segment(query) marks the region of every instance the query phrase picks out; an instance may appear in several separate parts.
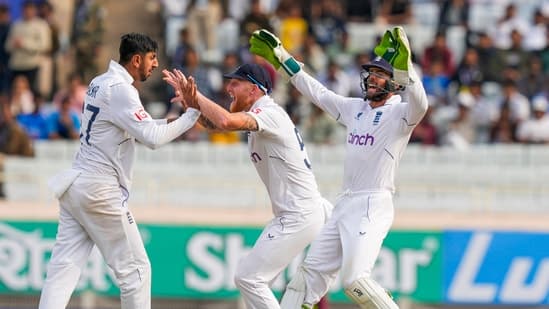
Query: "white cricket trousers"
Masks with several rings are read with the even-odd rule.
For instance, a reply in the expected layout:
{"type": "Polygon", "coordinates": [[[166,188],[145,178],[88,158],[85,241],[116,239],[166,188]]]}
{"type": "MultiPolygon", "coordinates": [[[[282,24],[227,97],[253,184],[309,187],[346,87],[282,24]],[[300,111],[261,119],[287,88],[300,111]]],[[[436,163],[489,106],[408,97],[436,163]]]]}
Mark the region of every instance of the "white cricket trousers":
{"type": "Polygon", "coordinates": [[[80,175],[60,199],[60,209],[58,230],[50,261],[47,270],[47,276],[41,293],[39,309],[60,309],[66,307],[79,279],[82,269],[86,264],[92,248],[96,245],[109,266],[115,274],[120,291],[121,305],[122,309],[149,309],[151,305],[151,267],[136,223],[126,204],[128,193],[120,187],[115,177],[103,176],[80,175]]]}
{"type": "Polygon", "coordinates": [[[248,309],[272,309],[281,308],[270,287],[274,280],[294,258],[304,250],[318,234],[322,226],[331,212],[333,206],[326,200],[322,198],[312,208],[304,209],[298,213],[285,214],[272,219],[264,229],[249,254],[240,260],[236,270],[235,282],[248,309]]]}
{"type": "Polygon", "coordinates": [[[307,289],[305,302],[315,304],[325,295],[339,271],[345,289],[359,278],[370,277],[373,267],[381,249],[382,244],[392,224],[394,217],[394,211],[391,192],[387,191],[379,192],[345,192],[338,200],[331,216],[323,227],[318,236],[312,243],[302,265],[307,289]]]}

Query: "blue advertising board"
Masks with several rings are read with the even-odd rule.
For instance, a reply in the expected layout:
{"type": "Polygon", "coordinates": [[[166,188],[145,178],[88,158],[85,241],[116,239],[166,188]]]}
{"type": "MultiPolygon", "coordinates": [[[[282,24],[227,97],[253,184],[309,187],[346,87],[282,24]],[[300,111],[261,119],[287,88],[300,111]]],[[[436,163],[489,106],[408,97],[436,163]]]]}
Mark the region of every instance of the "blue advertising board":
{"type": "Polygon", "coordinates": [[[513,305],[549,305],[549,234],[511,231],[468,231],[445,231],[443,237],[445,246],[443,251],[445,303],[513,305]]]}

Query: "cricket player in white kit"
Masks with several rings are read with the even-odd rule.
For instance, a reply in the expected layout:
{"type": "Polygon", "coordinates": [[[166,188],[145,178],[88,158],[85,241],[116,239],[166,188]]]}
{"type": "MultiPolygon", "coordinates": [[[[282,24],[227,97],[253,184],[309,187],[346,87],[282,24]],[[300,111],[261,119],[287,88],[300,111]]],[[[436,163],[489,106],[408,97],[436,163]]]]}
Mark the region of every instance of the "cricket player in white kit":
{"type": "Polygon", "coordinates": [[[172,121],[164,119],[154,120],[144,109],[133,83],[145,81],[158,65],[157,54],[157,43],[145,35],[132,33],[122,36],[120,46],[120,62],[111,61],[107,72],[94,78],[89,85],[83,108],[80,145],[71,169],[59,174],[50,182],[52,188],[60,203],[59,226],[39,304],[39,309],[58,309],[66,307],[79,279],[82,270],[94,245],[98,248],[115,275],[120,291],[121,307],[125,309],[147,309],[151,307],[151,267],[135,221],[127,205],[130,194],[136,140],[153,149],[171,141],[193,126],[200,116],[199,105],[190,106],[185,114],[172,121]]]}
{"type": "Polygon", "coordinates": [[[235,71],[223,77],[231,79],[226,89],[233,99],[229,112],[199,93],[192,77],[181,85],[184,101],[198,100],[202,112],[201,123],[211,129],[248,131],[248,142],[250,158],[267,189],[272,205],[274,217],[263,230],[250,253],[240,261],[235,274],[235,282],[241,293],[248,309],[272,309],[280,307],[270,288],[272,282],[296,256],[306,248],[318,233],[332,209],[332,205],[321,197],[302,138],[292,121],[282,107],[275,103],[269,95],[272,88],[272,82],[266,70],[257,64],[244,64],[235,71]]]}
{"type": "Polygon", "coordinates": [[[250,51],[264,57],[278,69],[282,68],[290,78],[291,83],[306,97],[337,120],[347,128],[343,186],[343,192],[336,203],[333,214],[312,244],[302,265],[289,283],[281,302],[282,309],[312,308],[328,290],[338,271],[340,271],[345,293],[362,308],[375,308],[388,309],[399,308],[380,285],[371,278],[371,272],[386,236],[392,224],[394,215],[392,196],[395,190],[394,179],[397,168],[413,129],[425,115],[428,105],[426,94],[411,62],[411,52],[404,30],[397,26],[392,31],[388,30],[375,50],[378,57],[363,66],[361,81],[365,98],[342,97],[329,90],[301,69],[301,65],[285,50],[277,37],[265,30],[259,30],[252,34],[250,51]],[[402,97],[394,92],[405,89],[408,93],[409,102],[403,102],[402,97]]]}

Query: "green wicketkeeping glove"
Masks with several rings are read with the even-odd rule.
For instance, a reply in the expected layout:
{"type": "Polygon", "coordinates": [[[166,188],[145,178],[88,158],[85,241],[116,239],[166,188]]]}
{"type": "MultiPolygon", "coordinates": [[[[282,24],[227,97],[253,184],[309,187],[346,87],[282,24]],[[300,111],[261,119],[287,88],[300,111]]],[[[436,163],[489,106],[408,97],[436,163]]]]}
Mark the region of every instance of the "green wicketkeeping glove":
{"type": "Polygon", "coordinates": [[[388,30],[385,33],[380,43],[374,49],[375,54],[382,57],[392,65],[394,70],[394,81],[401,85],[408,85],[412,82],[409,76],[409,71],[412,67],[411,55],[411,51],[408,39],[404,30],[402,27],[395,27],[392,32],[388,30]]]}
{"type": "Polygon", "coordinates": [[[290,77],[294,75],[301,70],[301,65],[285,50],[280,41],[275,35],[264,29],[254,31],[249,41],[250,45],[250,52],[264,58],[274,66],[278,70],[281,66],[290,77]]]}

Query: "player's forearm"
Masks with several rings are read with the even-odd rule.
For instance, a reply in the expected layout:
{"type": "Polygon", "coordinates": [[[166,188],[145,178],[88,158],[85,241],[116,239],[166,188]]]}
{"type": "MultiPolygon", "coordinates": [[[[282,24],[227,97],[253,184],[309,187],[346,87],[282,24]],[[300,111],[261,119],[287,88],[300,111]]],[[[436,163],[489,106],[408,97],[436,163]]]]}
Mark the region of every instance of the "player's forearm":
{"type": "Polygon", "coordinates": [[[230,122],[231,114],[226,110],[202,94],[203,93],[197,92],[198,100],[202,114],[206,119],[205,121],[208,125],[202,124],[206,127],[213,126],[213,128],[217,128],[223,130],[231,130],[230,122]]]}
{"type": "Polygon", "coordinates": [[[145,128],[141,133],[141,138],[136,137],[137,139],[151,149],[155,149],[170,142],[194,126],[200,115],[200,111],[190,107],[185,113],[175,120],[167,124],[159,125],[154,122],[150,122],[150,125],[145,128]]]}
{"type": "Polygon", "coordinates": [[[207,129],[212,130],[214,130],[218,128],[213,124],[214,123],[202,115],[201,116],[198,120],[198,121],[201,125],[207,129]]]}

